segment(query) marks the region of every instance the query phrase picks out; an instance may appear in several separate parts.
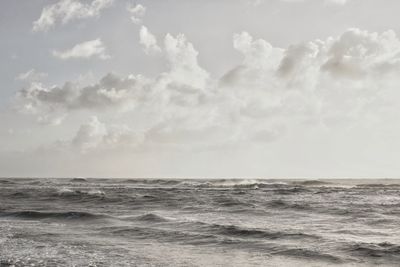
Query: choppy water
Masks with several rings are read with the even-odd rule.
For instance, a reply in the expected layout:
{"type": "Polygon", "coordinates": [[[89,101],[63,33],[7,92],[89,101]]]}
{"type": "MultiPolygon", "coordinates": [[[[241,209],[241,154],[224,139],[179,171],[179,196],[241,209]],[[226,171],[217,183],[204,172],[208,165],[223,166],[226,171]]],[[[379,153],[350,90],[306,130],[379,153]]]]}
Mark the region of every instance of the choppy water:
{"type": "Polygon", "coordinates": [[[399,266],[400,258],[400,180],[339,180],[335,181],[217,180],[94,179],[0,179],[0,266],[369,266],[399,266]]]}

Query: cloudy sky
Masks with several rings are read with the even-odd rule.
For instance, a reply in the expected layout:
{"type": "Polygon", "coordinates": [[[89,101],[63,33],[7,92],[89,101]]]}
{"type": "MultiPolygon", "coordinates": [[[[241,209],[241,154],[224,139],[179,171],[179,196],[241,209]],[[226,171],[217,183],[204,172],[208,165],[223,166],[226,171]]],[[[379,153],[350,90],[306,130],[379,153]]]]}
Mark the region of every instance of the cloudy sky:
{"type": "Polygon", "coordinates": [[[0,3],[0,176],[91,177],[256,177],[273,178],[296,177],[400,177],[400,21],[398,14],[400,2],[396,0],[104,0],[36,0],[25,1],[5,0],[0,3]]]}

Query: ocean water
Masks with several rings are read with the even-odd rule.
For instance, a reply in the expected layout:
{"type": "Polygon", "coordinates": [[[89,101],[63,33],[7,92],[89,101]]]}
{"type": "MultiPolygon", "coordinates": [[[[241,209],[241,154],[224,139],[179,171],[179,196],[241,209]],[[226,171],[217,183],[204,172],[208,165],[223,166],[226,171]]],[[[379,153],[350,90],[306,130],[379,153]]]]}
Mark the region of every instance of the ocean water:
{"type": "Polygon", "coordinates": [[[290,180],[229,180],[113,179],[0,179],[0,266],[378,266],[400,266],[400,180],[326,180],[312,181],[290,180]]]}

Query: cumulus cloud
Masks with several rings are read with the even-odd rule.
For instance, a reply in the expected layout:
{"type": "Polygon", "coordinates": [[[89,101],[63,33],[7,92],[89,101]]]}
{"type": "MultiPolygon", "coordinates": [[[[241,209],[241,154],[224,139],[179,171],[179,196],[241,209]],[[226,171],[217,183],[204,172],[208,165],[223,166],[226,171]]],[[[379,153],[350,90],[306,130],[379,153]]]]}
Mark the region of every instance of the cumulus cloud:
{"type": "Polygon", "coordinates": [[[37,32],[40,31],[47,31],[52,28],[59,23],[66,24],[74,20],[94,17],[98,17],[103,9],[110,7],[113,4],[114,0],[92,0],[91,2],[87,1],[73,0],[61,0],[56,3],[44,7],[40,16],[38,20],[33,23],[33,31],[37,32]]]}
{"type": "MultiPolygon", "coordinates": [[[[27,106],[32,109],[40,109],[45,108],[53,110],[59,108],[66,110],[83,109],[102,109],[110,107],[126,108],[130,106],[134,106],[150,98],[157,98],[158,102],[173,101],[182,105],[186,103],[199,101],[200,95],[204,90],[209,78],[209,74],[204,69],[200,67],[197,60],[198,54],[191,43],[187,41],[184,35],[178,35],[177,37],[167,34],[164,41],[164,55],[168,63],[168,70],[153,78],[147,78],[141,75],[129,75],[128,77],[122,78],[114,74],[108,74],[101,79],[98,83],[88,86],[83,87],[76,83],[68,82],[61,86],[48,87],[41,83],[32,83],[29,87],[22,89],[19,93],[19,99],[27,106]]],[[[73,49],[67,54],[81,54],[80,49],[73,49]]]]}
{"type": "Polygon", "coordinates": [[[127,137],[138,131],[143,133],[142,142],[153,144],[181,144],[205,146],[212,145],[237,144],[243,141],[268,142],[276,139],[300,125],[314,125],[320,127],[334,127],[338,124],[370,123],[378,116],[382,116],[387,105],[400,106],[393,96],[399,95],[397,87],[400,81],[397,74],[400,69],[400,42],[394,32],[373,33],[356,29],[349,29],[339,36],[291,45],[286,48],[275,47],[265,40],[253,38],[247,31],[233,35],[233,46],[242,56],[242,62],[232,67],[220,78],[214,78],[198,63],[198,52],[184,35],[166,35],[161,51],[169,69],[152,78],[135,75],[124,77],[108,74],[95,84],[83,87],[70,82],[60,87],[48,87],[36,82],[18,93],[24,109],[32,110],[61,110],[70,112],[76,110],[122,109],[137,117],[146,118],[146,126],[129,130],[129,134],[115,134],[105,125],[94,119],[80,130],[72,143],[79,147],[96,147],[112,136],[122,136],[131,142],[136,143],[127,137]]]}
{"type": "Polygon", "coordinates": [[[29,71],[22,73],[19,74],[16,78],[17,80],[24,81],[32,82],[39,81],[47,77],[49,75],[46,73],[42,72],[38,72],[38,71],[34,69],[30,69],[29,71]]]}
{"type": "Polygon", "coordinates": [[[238,88],[236,94],[243,98],[241,114],[255,116],[285,116],[281,121],[287,121],[296,117],[303,121],[312,120],[324,123],[361,119],[371,115],[386,102],[393,102],[383,96],[393,94],[394,86],[395,72],[399,70],[400,44],[398,39],[393,31],[389,31],[379,34],[350,28],[338,37],[331,37],[325,40],[318,40],[292,45],[285,49],[255,49],[258,45],[245,34],[240,35],[239,41],[235,40],[237,49],[245,56],[242,64],[228,72],[222,79],[224,86],[230,88],[238,88]],[[254,51],[261,51],[258,56],[253,58],[254,51]],[[251,89],[251,94],[247,92],[251,89]]]}
{"type": "Polygon", "coordinates": [[[122,107],[132,105],[136,100],[140,100],[146,92],[144,89],[149,81],[141,76],[129,76],[125,78],[121,78],[114,74],[110,73],[103,77],[97,84],[81,87],[79,83],[68,82],[60,87],[47,87],[40,83],[33,83],[27,88],[21,90],[18,95],[20,100],[22,100],[24,110],[39,111],[57,110],[59,109],[66,110],[89,109],[103,109],[113,107],[122,107]]]}
{"type": "Polygon", "coordinates": [[[54,56],[63,60],[81,58],[87,59],[88,58],[96,57],[101,59],[103,60],[108,59],[111,57],[106,53],[106,49],[104,45],[100,39],[94,39],[96,40],[87,41],[76,45],[70,49],[69,49],[62,51],[53,51],[53,56],[54,56]]]}
{"type": "Polygon", "coordinates": [[[199,66],[198,61],[198,51],[196,51],[191,43],[187,41],[185,36],[183,34],[179,34],[177,37],[167,34],[164,41],[165,51],[166,57],[168,61],[170,66],[170,70],[168,74],[168,79],[172,80],[175,83],[200,88],[200,89],[205,87],[207,83],[209,77],[209,73],[199,66]]]}
{"type": "Polygon", "coordinates": [[[144,16],[146,12],[146,7],[142,6],[144,5],[138,4],[136,5],[132,3],[129,3],[127,7],[128,12],[130,13],[132,22],[136,24],[140,24],[142,23],[142,19],[144,16]]]}
{"type": "Polygon", "coordinates": [[[330,41],[329,48],[326,52],[327,60],[322,64],[322,69],[334,75],[345,77],[361,78],[366,75],[376,73],[382,74],[398,67],[399,62],[400,42],[394,31],[386,31],[381,34],[375,33],[371,33],[357,29],[350,29],[343,34],[339,39],[330,41]]]}
{"type": "Polygon", "coordinates": [[[87,123],[82,124],[78,130],[76,134],[70,142],[72,147],[76,148],[82,152],[87,152],[94,149],[108,149],[118,147],[132,146],[137,145],[141,143],[144,136],[138,132],[133,131],[129,126],[123,125],[117,125],[107,126],[102,122],[95,116],[92,116],[87,123]]]}
{"type": "Polygon", "coordinates": [[[140,30],[140,43],[143,47],[146,54],[155,54],[161,52],[161,48],[158,46],[156,37],[144,26],[142,26],[140,30]]]}

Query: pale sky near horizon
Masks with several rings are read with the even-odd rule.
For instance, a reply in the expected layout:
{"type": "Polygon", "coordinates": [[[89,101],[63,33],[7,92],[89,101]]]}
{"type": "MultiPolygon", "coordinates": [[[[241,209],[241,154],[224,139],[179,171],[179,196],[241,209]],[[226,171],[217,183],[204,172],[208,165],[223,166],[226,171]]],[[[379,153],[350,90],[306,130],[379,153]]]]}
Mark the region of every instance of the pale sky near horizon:
{"type": "Polygon", "coordinates": [[[193,0],[3,0],[0,6],[0,177],[72,177],[210,177],[309,178],[398,178],[400,174],[400,26],[399,0],[193,0]]]}

